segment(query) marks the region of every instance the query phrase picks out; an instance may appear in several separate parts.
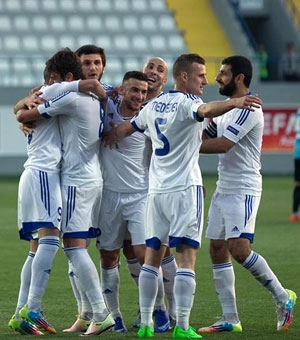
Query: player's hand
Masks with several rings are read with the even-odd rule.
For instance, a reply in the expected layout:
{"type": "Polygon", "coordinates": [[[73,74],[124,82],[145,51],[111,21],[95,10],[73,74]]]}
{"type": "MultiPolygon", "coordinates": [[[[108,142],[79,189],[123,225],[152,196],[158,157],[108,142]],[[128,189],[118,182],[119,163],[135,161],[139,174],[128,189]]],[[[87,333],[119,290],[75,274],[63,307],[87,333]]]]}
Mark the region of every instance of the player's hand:
{"type": "Polygon", "coordinates": [[[19,129],[24,133],[25,137],[28,137],[29,134],[33,132],[33,130],[35,127],[35,126],[34,122],[29,122],[27,123],[20,123],[19,125],[19,129]]]}
{"type": "Polygon", "coordinates": [[[106,92],[107,95],[114,100],[116,100],[121,94],[121,87],[119,86],[117,86],[112,89],[106,92]]]}
{"type": "Polygon", "coordinates": [[[25,100],[24,104],[27,109],[31,109],[41,104],[46,103],[44,102],[46,101],[39,96],[43,93],[41,92],[37,92],[33,93],[25,99],[25,100]]]}
{"type": "Polygon", "coordinates": [[[110,123],[111,129],[111,130],[107,132],[103,133],[102,138],[102,142],[103,142],[105,147],[109,146],[111,150],[115,144],[118,140],[118,138],[116,134],[116,129],[118,126],[118,125],[112,122],[110,123]]]}
{"type": "Polygon", "coordinates": [[[255,108],[259,108],[261,107],[263,103],[262,101],[257,94],[255,95],[249,95],[242,97],[238,98],[234,98],[237,99],[237,107],[243,109],[247,109],[251,111],[255,111],[255,108]]]}
{"type": "Polygon", "coordinates": [[[32,88],[31,90],[30,88],[29,95],[30,96],[34,93],[39,92],[40,88],[41,90],[42,85],[40,85],[40,86],[32,88]]]}

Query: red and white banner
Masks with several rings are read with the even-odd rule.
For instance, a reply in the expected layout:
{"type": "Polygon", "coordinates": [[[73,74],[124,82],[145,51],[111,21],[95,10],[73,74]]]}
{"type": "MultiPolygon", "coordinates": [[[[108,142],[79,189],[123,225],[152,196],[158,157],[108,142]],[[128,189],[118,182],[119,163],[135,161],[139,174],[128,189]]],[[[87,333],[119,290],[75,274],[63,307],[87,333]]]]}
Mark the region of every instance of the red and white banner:
{"type": "Polygon", "coordinates": [[[274,152],[278,153],[285,152],[291,152],[293,151],[295,135],[295,117],[298,107],[269,107],[267,106],[263,108],[264,114],[264,132],[262,148],[262,152],[274,152]]]}

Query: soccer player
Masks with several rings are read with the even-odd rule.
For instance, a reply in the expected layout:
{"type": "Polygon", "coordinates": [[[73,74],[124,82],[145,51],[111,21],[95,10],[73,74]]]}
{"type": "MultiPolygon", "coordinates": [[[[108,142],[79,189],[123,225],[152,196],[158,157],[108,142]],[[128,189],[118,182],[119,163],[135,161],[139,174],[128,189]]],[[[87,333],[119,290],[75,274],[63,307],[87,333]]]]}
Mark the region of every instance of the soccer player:
{"type": "MultiPolygon", "coordinates": [[[[114,332],[126,332],[119,306],[119,256],[124,240],[128,239],[134,250],[134,256],[142,264],[144,260],[145,248],[144,207],[148,189],[148,166],[151,149],[147,143],[147,138],[144,134],[138,132],[117,143],[113,149],[101,147],[100,157],[103,175],[103,194],[99,219],[99,235],[97,241],[97,246],[100,252],[101,281],[102,289],[105,299],[115,321],[114,332]]],[[[109,131],[112,124],[119,124],[124,121],[131,119],[139,110],[146,98],[148,86],[148,77],[140,71],[129,71],[124,76],[121,88],[121,101],[115,101],[109,97],[105,109],[104,131],[109,131]]]]}
{"type": "MultiPolygon", "coordinates": [[[[64,92],[59,96],[35,108],[28,110],[19,110],[16,117],[20,122],[24,122],[46,118],[51,118],[59,115],[63,150],[61,173],[62,197],[62,226],[64,251],[72,265],[79,282],[81,288],[86,294],[93,311],[93,318],[84,336],[100,334],[114,325],[114,321],[106,307],[103,297],[97,270],[87,251],[87,239],[94,236],[96,211],[95,207],[101,201],[102,187],[102,177],[99,160],[99,151],[103,120],[103,112],[99,101],[93,96],[76,92],[64,92]]],[[[74,62],[76,66],[73,73],[69,72],[69,76],[74,79],[79,79],[81,72],[81,66],[78,57],[73,53],[74,62]]],[[[98,81],[96,82],[101,90],[100,95],[107,97],[98,81]]],[[[52,65],[60,69],[60,65],[52,65]]]]}
{"type": "MultiPolygon", "coordinates": [[[[284,331],[289,327],[292,321],[292,313],[296,300],[296,295],[293,291],[284,289],[276,276],[261,255],[252,250],[250,246],[254,239],[255,222],[261,196],[262,184],[260,157],[264,123],[262,107],[256,107],[252,113],[248,107],[233,109],[224,116],[214,118],[203,133],[203,141],[200,149],[200,153],[219,153],[219,158],[217,187],[212,198],[208,214],[206,237],[210,239],[210,254],[213,266],[213,279],[218,298],[222,308],[223,316],[211,326],[198,328],[198,332],[242,332],[242,327],[237,310],[234,284],[235,279],[231,256],[248,271],[264,287],[269,291],[275,301],[277,314],[277,331],[284,331]]],[[[252,66],[250,61],[242,56],[232,56],[224,59],[216,80],[219,85],[219,94],[235,99],[250,95],[249,88],[252,76],[252,66]]]]}
{"type": "Polygon", "coordinates": [[[205,60],[197,54],[185,54],[178,57],[173,66],[174,90],[160,96],[149,104],[129,121],[113,128],[105,139],[105,145],[113,146],[116,141],[137,131],[143,131],[148,129],[153,149],[149,173],[149,189],[146,207],[146,253],[139,280],[139,300],[141,312],[141,325],[137,335],[140,339],[154,336],[152,316],[157,289],[157,282],[158,272],[167,244],[176,248],[176,259],[178,266],[175,278],[174,289],[176,308],[176,325],[173,330],[173,338],[201,338],[189,324],[189,317],[193,302],[196,285],[194,268],[196,259],[196,253],[201,244],[201,240],[203,212],[203,199],[202,178],[198,160],[202,129],[202,122],[205,117],[218,116],[235,107],[246,108],[250,105],[256,106],[262,102],[258,97],[248,96],[204,104],[198,97],[203,91],[203,87],[207,84],[205,64],[205,60]]]}
{"type": "MultiPolygon", "coordinates": [[[[173,255],[169,247],[167,247],[161,266],[163,274],[164,293],[159,289],[154,309],[155,327],[156,331],[163,331],[168,329],[168,323],[172,328],[175,324],[175,303],[173,291],[174,279],[177,268],[177,265],[173,255]],[[168,314],[167,316],[163,300],[165,294],[168,302],[168,314]]],[[[165,60],[159,57],[152,57],[146,61],[143,67],[142,72],[146,74],[148,78],[148,90],[146,100],[143,104],[142,107],[149,103],[149,102],[163,93],[163,86],[167,83],[168,66],[165,60]]],[[[130,240],[125,240],[124,245],[123,252],[126,258],[129,271],[136,285],[138,286],[138,281],[141,265],[137,258],[135,257],[130,245],[130,240]]],[[[139,328],[140,322],[140,312],[133,324],[134,327],[139,328]]]]}
{"type": "Polygon", "coordinates": [[[105,50],[101,47],[92,44],[88,44],[80,47],[76,50],[76,54],[79,56],[81,64],[82,74],[82,79],[94,79],[99,80],[101,84],[105,91],[111,90],[113,87],[101,81],[103,75],[105,70],[106,64],[106,57],[105,50]]]}
{"type": "MultiPolygon", "coordinates": [[[[76,54],[79,56],[81,64],[82,75],[82,79],[94,79],[100,82],[101,86],[105,91],[109,91],[114,88],[101,80],[105,70],[106,64],[106,57],[105,50],[101,47],[92,44],[88,44],[80,47],[76,50],[76,54]]],[[[68,328],[63,330],[63,332],[76,332],[85,331],[89,325],[89,321],[92,316],[92,309],[90,305],[86,296],[85,292],[79,288],[78,280],[73,270],[71,263],[69,262],[68,274],[75,299],[76,299],[78,313],[76,321],[68,328]]]]}
{"type": "Polygon", "coordinates": [[[294,176],[295,184],[293,192],[292,207],[292,213],[290,216],[290,222],[300,222],[299,208],[300,204],[300,108],[299,108],[296,114],[296,121],[295,128],[296,134],[294,144],[294,149],[293,153],[294,159],[294,176]]]}
{"type": "MultiPolygon", "coordinates": [[[[60,137],[57,120],[53,119],[51,123],[41,121],[36,123],[33,131],[28,134],[27,155],[28,157],[24,165],[24,170],[20,178],[18,194],[18,222],[20,239],[29,240],[30,244],[29,254],[24,263],[21,272],[21,280],[17,304],[14,315],[10,320],[8,324],[10,328],[23,334],[38,335],[43,334],[34,323],[22,319],[20,315],[20,311],[27,302],[31,308],[39,309],[43,292],[47,284],[53,259],[59,246],[60,215],[61,203],[59,172],[59,165],[61,158],[61,146],[60,137]],[[39,292],[35,292],[31,282],[38,286],[39,292]],[[38,245],[38,241],[41,244],[37,253],[38,245]]],[[[19,101],[14,108],[15,113],[21,108],[36,106],[35,95],[24,98],[19,101]]],[[[51,80],[49,70],[45,66],[44,76],[45,84],[49,84],[51,80]]],[[[56,333],[56,330],[44,320],[44,328],[51,333],[56,333]]],[[[42,320],[44,316],[37,315],[42,320]]]]}

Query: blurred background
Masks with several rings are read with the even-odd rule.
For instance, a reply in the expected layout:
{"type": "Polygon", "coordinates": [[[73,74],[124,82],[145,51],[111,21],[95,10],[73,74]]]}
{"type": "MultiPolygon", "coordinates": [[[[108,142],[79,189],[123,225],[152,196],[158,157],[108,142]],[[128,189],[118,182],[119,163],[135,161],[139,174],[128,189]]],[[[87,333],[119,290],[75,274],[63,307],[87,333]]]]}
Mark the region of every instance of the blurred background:
{"type": "MultiPolygon", "coordinates": [[[[293,174],[293,160],[292,153],[295,134],[295,114],[300,106],[300,0],[44,0],[0,0],[0,175],[17,175],[21,173],[26,156],[26,140],[19,129],[13,113],[13,105],[21,98],[27,95],[30,89],[43,83],[43,71],[46,60],[62,47],[68,47],[74,50],[84,44],[94,44],[106,49],[107,65],[102,80],[112,85],[119,85],[125,72],[129,70],[140,69],[149,57],[160,56],[167,61],[170,70],[165,92],[173,87],[173,83],[171,71],[174,60],[182,53],[196,52],[205,58],[209,84],[204,90],[203,101],[224,99],[219,94],[214,80],[223,58],[235,54],[245,55],[253,62],[254,70],[251,91],[260,95],[264,102],[265,126],[262,159],[262,172],[266,174],[293,174]]],[[[216,173],[216,155],[203,155],[200,160],[203,173],[216,173]]]]}

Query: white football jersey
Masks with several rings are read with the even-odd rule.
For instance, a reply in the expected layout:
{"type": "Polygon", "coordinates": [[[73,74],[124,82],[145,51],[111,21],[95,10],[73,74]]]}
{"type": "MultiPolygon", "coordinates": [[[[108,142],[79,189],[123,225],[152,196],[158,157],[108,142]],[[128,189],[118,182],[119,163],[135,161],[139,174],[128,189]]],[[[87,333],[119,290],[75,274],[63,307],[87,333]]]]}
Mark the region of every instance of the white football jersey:
{"type": "Polygon", "coordinates": [[[59,116],[59,124],[61,133],[62,147],[62,155],[61,178],[63,184],[68,185],[93,184],[97,185],[102,184],[102,178],[99,159],[100,142],[103,126],[103,111],[99,101],[92,96],[76,92],[65,92],[60,95],[43,104],[38,106],[39,113],[46,118],[59,116]]]}
{"type": "MultiPolygon", "coordinates": [[[[44,171],[55,173],[60,172],[61,150],[61,138],[57,118],[54,118],[49,121],[43,120],[38,120],[35,122],[35,126],[32,132],[27,136],[27,152],[28,158],[24,164],[24,168],[28,168],[28,167],[44,171]]],[[[56,96],[62,92],[68,90],[73,91],[77,91],[79,82],[65,83],[57,83],[50,86],[45,85],[40,90],[42,93],[40,97],[46,100],[56,96]]]]}
{"type": "MultiPolygon", "coordinates": [[[[124,193],[128,193],[144,191],[148,189],[148,176],[149,160],[151,147],[150,140],[147,144],[147,137],[142,133],[137,131],[131,135],[118,141],[112,149],[101,145],[101,150],[100,154],[101,162],[104,184],[104,188],[113,191],[124,193]]],[[[109,98],[108,99],[106,110],[104,128],[105,132],[111,129],[110,123],[112,122],[119,125],[126,120],[131,119],[122,116],[119,111],[119,102],[116,102],[109,98]]]]}
{"type": "Polygon", "coordinates": [[[236,144],[227,153],[219,154],[219,159],[218,170],[219,176],[217,184],[217,191],[223,193],[245,194],[260,195],[262,188],[262,180],[260,171],[261,167],[260,159],[264,124],[263,112],[261,108],[250,111],[246,109],[239,109],[235,108],[221,116],[213,118],[213,122],[207,127],[207,131],[212,138],[214,129],[218,137],[224,136],[236,144]]]}
{"type": "Polygon", "coordinates": [[[203,124],[197,121],[197,108],[203,103],[202,100],[195,96],[176,91],[171,91],[160,96],[149,103],[141,110],[139,114],[132,118],[131,122],[134,128],[141,131],[148,129],[149,135],[151,139],[153,151],[151,159],[149,174],[149,193],[162,193],[174,191],[183,190],[192,185],[202,185],[202,176],[198,162],[202,131],[203,124]]]}

